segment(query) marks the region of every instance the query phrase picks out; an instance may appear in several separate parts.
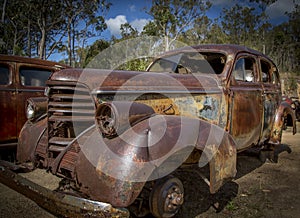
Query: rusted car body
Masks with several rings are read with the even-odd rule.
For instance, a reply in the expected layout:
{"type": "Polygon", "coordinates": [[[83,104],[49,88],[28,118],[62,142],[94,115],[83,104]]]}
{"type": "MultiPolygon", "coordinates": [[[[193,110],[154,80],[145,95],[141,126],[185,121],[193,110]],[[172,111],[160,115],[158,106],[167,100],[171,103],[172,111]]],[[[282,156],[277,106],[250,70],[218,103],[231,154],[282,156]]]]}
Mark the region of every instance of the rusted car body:
{"type": "Polygon", "coordinates": [[[281,100],[281,88],[278,70],[273,62],[266,56],[256,51],[236,45],[201,45],[171,51],[155,59],[145,72],[114,71],[91,69],[66,69],[54,73],[47,82],[47,99],[33,99],[28,103],[32,112],[30,118],[21,131],[17,157],[21,163],[32,162],[34,167],[38,166],[47,169],[53,174],[66,178],[70,187],[85,198],[108,203],[115,207],[131,207],[137,201],[149,201],[149,210],[155,217],[170,217],[176,214],[183,202],[184,196],[183,184],[175,175],[182,170],[195,166],[208,169],[208,175],[202,174],[210,189],[211,193],[215,193],[225,182],[235,176],[237,153],[253,147],[268,153],[270,160],[274,159],[276,148],[280,146],[282,129],[285,116],[290,115],[293,119],[293,132],[296,133],[294,114],[290,106],[281,100]],[[45,116],[36,115],[40,110],[45,112],[45,116]]]}
{"type": "Polygon", "coordinates": [[[0,125],[1,129],[0,136],[0,148],[4,149],[9,148],[16,148],[18,136],[21,129],[27,120],[25,113],[26,100],[31,97],[39,97],[44,95],[45,82],[49,77],[52,72],[65,68],[66,66],[54,62],[31,58],[22,57],[18,56],[0,55],[0,108],[1,114],[0,125]]]}

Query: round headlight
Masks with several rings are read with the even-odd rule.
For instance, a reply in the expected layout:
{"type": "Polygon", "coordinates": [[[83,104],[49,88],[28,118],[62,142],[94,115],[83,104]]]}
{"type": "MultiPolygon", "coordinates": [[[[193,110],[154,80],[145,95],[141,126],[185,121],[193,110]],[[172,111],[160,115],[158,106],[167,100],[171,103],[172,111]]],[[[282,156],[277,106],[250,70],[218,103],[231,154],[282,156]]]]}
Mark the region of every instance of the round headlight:
{"type": "Polygon", "coordinates": [[[96,113],[96,121],[99,128],[101,132],[105,135],[109,137],[115,136],[117,132],[118,128],[116,121],[115,109],[109,104],[102,104],[98,109],[96,113]]]}
{"type": "Polygon", "coordinates": [[[26,111],[26,115],[27,119],[31,120],[32,119],[34,118],[34,111],[33,106],[29,103],[27,106],[26,111]]]}

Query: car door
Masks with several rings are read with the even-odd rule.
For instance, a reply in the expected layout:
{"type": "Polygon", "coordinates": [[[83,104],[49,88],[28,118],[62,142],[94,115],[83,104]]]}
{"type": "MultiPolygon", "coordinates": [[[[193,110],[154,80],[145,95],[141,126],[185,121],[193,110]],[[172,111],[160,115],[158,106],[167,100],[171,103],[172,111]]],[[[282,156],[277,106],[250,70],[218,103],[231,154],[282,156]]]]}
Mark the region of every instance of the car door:
{"type": "Polygon", "coordinates": [[[259,142],[261,130],[261,126],[263,114],[263,107],[262,96],[263,92],[261,83],[259,81],[259,76],[257,62],[255,56],[248,54],[240,54],[236,59],[230,78],[230,103],[229,101],[230,108],[230,132],[237,143],[237,149],[240,150],[245,149],[250,146],[259,142]]]}
{"type": "Polygon", "coordinates": [[[0,129],[1,127],[0,136],[0,144],[4,143],[9,143],[15,139],[17,131],[16,127],[17,125],[17,120],[16,116],[17,110],[16,102],[17,102],[16,88],[16,84],[14,72],[15,68],[15,64],[11,62],[1,61],[0,64],[0,110],[1,114],[0,119],[0,129]]]}
{"type": "Polygon", "coordinates": [[[17,111],[16,115],[17,119],[17,136],[27,119],[25,112],[26,100],[31,97],[39,97],[44,96],[45,82],[49,77],[52,73],[53,69],[49,67],[30,64],[18,63],[17,66],[17,91],[18,95],[17,100],[17,111]]]}
{"type": "Polygon", "coordinates": [[[265,141],[269,139],[271,134],[271,130],[273,125],[275,113],[281,99],[281,90],[278,70],[277,69],[275,65],[268,60],[264,58],[260,58],[259,61],[260,65],[261,79],[263,87],[263,92],[264,118],[261,137],[261,141],[265,141]]]}

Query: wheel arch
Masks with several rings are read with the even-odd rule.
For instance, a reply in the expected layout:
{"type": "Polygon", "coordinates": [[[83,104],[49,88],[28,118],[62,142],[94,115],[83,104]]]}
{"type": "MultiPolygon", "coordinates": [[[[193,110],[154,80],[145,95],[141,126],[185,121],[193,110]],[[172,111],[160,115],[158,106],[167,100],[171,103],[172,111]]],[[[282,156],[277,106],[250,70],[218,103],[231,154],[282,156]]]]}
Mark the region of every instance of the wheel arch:
{"type": "Polygon", "coordinates": [[[294,110],[291,107],[288,103],[283,101],[279,106],[279,107],[276,112],[275,117],[274,123],[272,128],[270,142],[273,144],[279,144],[281,143],[282,131],[284,127],[284,123],[285,121],[288,117],[290,118],[293,129],[293,134],[296,134],[297,131],[296,126],[296,119],[294,110]]]}

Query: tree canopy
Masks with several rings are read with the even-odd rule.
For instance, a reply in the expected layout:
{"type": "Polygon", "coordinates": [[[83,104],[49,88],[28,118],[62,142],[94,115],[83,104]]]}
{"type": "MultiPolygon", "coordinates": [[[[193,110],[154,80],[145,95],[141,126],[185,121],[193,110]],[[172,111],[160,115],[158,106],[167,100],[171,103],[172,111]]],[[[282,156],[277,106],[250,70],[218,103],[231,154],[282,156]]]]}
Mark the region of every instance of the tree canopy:
{"type": "MultiPolygon", "coordinates": [[[[101,33],[107,28],[105,21],[107,12],[113,7],[118,7],[118,5],[113,5],[107,0],[30,0],[26,1],[20,0],[0,0],[0,5],[2,9],[0,28],[0,52],[6,54],[14,54],[47,59],[52,53],[64,53],[65,63],[79,67],[84,67],[97,53],[113,44],[144,35],[157,36],[164,40],[160,42],[165,51],[176,47],[174,43],[179,41],[187,45],[202,44],[212,44],[227,43],[244,45],[260,51],[271,57],[281,70],[300,74],[300,6],[296,5],[294,11],[286,14],[288,19],[277,25],[270,23],[270,19],[266,13],[266,8],[277,0],[250,0],[247,4],[240,2],[230,7],[224,7],[219,16],[213,19],[207,14],[213,4],[208,0],[153,0],[150,8],[143,9],[152,19],[145,25],[143,31],[140,32],[128,23],[122,24],[120,28],[121,36],[118,38],[114,36],[109,41],[101,37],[101,33]],[[91,45],[90,38],[95,39],[91,45]]],[[[130,69],[135,68],[139,69],[137,62],[132,61],[132,65],[122,65],[130,69]]]]}

